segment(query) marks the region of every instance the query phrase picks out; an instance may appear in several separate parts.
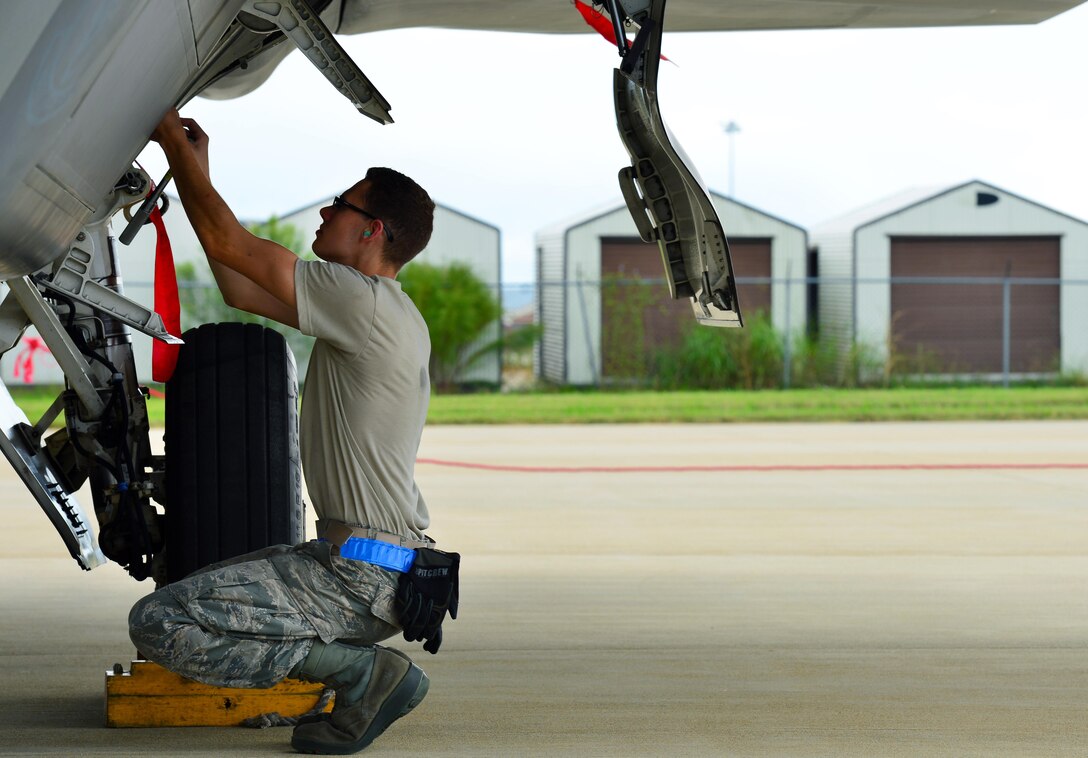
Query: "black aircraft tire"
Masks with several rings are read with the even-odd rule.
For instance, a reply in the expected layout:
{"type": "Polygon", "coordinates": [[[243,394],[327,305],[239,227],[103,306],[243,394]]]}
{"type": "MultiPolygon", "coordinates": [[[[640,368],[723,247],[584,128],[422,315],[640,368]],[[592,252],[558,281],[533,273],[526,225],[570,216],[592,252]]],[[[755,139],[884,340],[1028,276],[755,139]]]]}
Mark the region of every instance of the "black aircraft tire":
{"type": "Polygon", "coordinates": [[[274,544],[295,544],[303,540],[304,524],[298,432],[298,394],[295,361],[282,335],[256,324],[222,323],[204,325],[185,332],[174,375],[166,385],[165,468],[165,557],[167,582],[176,581],[204,566],[274,544]]]}

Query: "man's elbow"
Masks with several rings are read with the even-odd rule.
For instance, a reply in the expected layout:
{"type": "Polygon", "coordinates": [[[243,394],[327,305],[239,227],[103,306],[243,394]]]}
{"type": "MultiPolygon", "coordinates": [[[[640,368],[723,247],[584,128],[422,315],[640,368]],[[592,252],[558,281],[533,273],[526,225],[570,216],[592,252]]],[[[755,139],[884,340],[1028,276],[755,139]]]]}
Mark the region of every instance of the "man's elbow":
{"type": "Polygon", "coordinates": [[[243,310],[245,309],[239,298],[234,294],[221,290],[224,302],[227,306],[236,309],[243,310]]]}
{"type": "Polygon", "coordinates": [[[239,246],[230,244],[227,240],[221,238],[210,244],[205,244],[204,249],[206,254],[209,259],[235,270],[237,266],[237,259],[239,255],[239,246]]]}
{"type": "Polygon", "coordinates": [[[251,234],[235,222],[234,224],[224,224],[208,229],[202,234],[198,232],[198,238],[208,258],[233,270],[237,270],[239,263],[247,256],[247,248],[253,238],[251,234]]]}
{"type": "Polygon", "coordinates": [[[253,297],[247,297],[247,293],[243,292],[221,290],[226,306],[249,313],[252,313],[256,305],[253,297]]]}

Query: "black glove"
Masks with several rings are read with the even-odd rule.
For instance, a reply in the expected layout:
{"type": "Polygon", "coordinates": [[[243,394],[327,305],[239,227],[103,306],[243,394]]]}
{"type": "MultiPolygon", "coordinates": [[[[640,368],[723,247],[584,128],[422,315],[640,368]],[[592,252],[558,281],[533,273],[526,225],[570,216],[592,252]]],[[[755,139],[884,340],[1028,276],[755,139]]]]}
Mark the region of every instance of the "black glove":
{"type": "Polygon", "coordinates": [[[412,567],[400,577],[396,599],[396,608],[403,630],[403,635],[406,641],[425,640],[424,649],[432,654],[437,653],[442,641],[441,626],[448,611],[451,618],[457,618],[458,600],[458,575],[460,555],[456,553],[448,553],[429,548],[415,549],[415,558],[412,567]]]}

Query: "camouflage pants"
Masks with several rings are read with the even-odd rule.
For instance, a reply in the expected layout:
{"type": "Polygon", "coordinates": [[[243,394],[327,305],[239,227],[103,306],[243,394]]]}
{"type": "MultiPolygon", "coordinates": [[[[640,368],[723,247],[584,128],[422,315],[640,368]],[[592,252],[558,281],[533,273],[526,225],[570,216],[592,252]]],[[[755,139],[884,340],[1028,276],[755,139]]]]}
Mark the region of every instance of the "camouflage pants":
{"type": "Polygon", "coordinates": [[[398,575],[368,563],[332,556],[329,543],[313,542],[273,546],[214,565],[160,589],[137,602],[129,615],[130,637],[141,655],[188,678],[216,686],[256,688],[272,687],[308,655],[314,639],[369,645],[391,637],[399,631],[393,606],[398,575]]]}

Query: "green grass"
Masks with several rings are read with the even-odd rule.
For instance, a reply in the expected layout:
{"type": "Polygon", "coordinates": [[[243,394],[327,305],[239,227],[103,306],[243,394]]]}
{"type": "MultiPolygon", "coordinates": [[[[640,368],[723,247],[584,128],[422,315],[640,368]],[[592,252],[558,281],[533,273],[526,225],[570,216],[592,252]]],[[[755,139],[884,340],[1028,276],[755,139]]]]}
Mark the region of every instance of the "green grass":
{"type": "MultiPolygon", "coordinates": [[[[15,386],[7,388],[16,403],[26,414],[32,424],[37,422],[44,414],[58,396],[62,389],[58,387],[34,386],[15,386]]],[[[165,416],[165,401],[160,398],[148,398],[147,405],[151,426],[163,426],[165,416]]],[[[58,419],[54,426],[60,423],[58,419]]]]}
{"type": "Polygon", "coordinates": [[[435,396],[432,400],[429,422],[437,424],[478,423],[557,423],[778,422],[791,421],[826,422],[916,420],[1039,419],[1088,419],[1088,387],[1022,387],[1014,388],[968,387],[964,388],[879,389],[810,389],[781,391],[563,392],[547,394],[465,395],[435,396]]]}
{"type": "MultiPolygon", "coordinates": [[[[433,395],[428,421],[433,424],[474,424],[679,423],[811,422],[930,420],[1088,419],[1088,387],[944,387],[936,388],[767,390],[761,391],[577,392],[447,395],[433,395]]],[[[56,396],[56,388],[12,388],[12,395],[33,422],[39,418],[56,396]]],[[[154,397],[147,403],[152,426],[161,426],[164,421],[164,401],[154,397]]]]}

